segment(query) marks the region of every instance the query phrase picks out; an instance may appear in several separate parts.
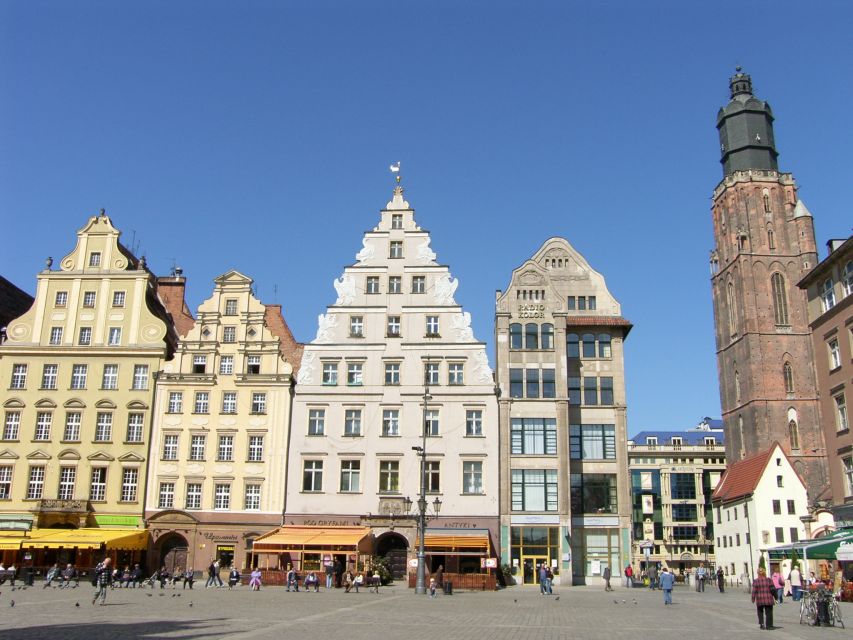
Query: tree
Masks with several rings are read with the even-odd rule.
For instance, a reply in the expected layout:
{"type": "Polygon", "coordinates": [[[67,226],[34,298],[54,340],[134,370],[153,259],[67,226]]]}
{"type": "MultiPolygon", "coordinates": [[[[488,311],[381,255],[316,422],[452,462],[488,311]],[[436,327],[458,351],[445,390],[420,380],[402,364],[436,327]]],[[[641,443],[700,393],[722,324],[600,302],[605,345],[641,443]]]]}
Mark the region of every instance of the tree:
{"type": "Polygon", "coordinates": [[[792,552],[791,561],[791,569],[795,568],[795,567],[799,569],[799,563],[800,565],[798,554],[795,548],[792,552]]]}
{"type": "Polygon", "coordinates": [[[760,556],[759,565],[759,569],[764,569],[766,572],[766,562],[765,557],[763,554],[760,556]]]}

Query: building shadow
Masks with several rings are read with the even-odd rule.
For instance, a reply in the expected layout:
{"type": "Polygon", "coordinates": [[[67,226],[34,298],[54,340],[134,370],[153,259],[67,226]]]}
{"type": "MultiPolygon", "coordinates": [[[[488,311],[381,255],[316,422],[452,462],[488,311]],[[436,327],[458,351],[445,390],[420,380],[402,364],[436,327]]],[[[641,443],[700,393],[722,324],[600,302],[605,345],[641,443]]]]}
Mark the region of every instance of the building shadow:
{"type": "Polygon", "coordinates": [[[165,620],[134,623],[105,622],[68,623],[52,625],[34,626],[17,629],[0,629],[0,639],[5,640],[31,639],[35,637],[54,637],[66,640],[91,640],[95,638],[138,638],[155,639],[179,638],[183,639],[220,638],[227,634],[220,625],[226,618],[215,619],[180,621],[169,621],[165,620]]]}

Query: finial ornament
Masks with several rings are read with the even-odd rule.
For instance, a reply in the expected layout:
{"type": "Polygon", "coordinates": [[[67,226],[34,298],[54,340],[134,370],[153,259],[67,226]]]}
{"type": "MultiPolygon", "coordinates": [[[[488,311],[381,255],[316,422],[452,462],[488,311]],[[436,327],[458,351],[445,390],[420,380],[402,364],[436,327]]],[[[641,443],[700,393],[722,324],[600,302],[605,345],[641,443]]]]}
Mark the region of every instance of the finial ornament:
{"type": "Polygon", "coordinates": [[[737,73],[740,73],[742,70],[742,66],[738,65],[737,65],[735,69],[737,73]]]}
{"type": "Polygon", "coordinates": [[[46,269],[49,270],[51,269],[53,263],[53,259],[50,255],[46,260],[46,269]]]}
{"type": "Polygon", "coordinates": [[[99,211],[100,216],[105,216],[105,209],[103,208],[102,207],[99,211]]]}
{"type": "Polygon", "coordinates": [[[401,163],[402,162],[398,161],[395,166],[394,164],[390,165],[389,170],[395,175],[396,179],[396,183],[399,185],[401,181],[401,177],[400,170],[401,163]]]}

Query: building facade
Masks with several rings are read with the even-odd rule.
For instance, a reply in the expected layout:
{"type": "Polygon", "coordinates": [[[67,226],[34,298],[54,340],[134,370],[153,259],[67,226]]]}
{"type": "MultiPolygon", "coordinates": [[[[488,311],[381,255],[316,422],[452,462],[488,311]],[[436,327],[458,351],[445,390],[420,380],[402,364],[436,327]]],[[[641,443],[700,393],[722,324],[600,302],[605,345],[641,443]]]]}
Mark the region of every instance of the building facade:
{"type": "Polygon", "coordinates": [[[631,326],[621,315],[621,306],[608,290],[605,281],[565,239],[551,238],[528,260],[514,271],[508,288],[496,293],[496,362],[500,396],[501,540],[502,562],[512,566],[517,583],[536,583],[536,568],[544,563],[551,567],[559,584],[580,584],[600,580],[606,566],[618,577],[630,559],[630,504],[626,449],[626,408],[623,345],[631,326]]]}
{"type": "Polygon", "coordinates": [[[798,197],[793,175],[778,171],[771,106],[753,95],[750,77],[739,70],[730,80],[731,100],[717,115],[724,178],[714,190],[712,210],[715,246],[711,254],[712,287],[722,414],[726,434],[727,460],[735,461],[768,449],[773,442],[779,442],[806,480],[815,500],[828,484],[814,370],[812,364],[814,358],[804,294],[796,285],[817,263],[812,215],[798,197]]]}
{"type": "Polygon", "coordinates": [[[144,494],[149,452],[155,374],[172,358],[177,339],[170,314],[157,294],[157,280],[138,259],[119,242],[120,233],[103,211],[78,231],[76,248],[59,262],[59,269],[52,268],[52,258],[38,275],[36,299],[29,311],[9,324],[7,341],[0,348],[0,376],[7,386],[2,395],[4,421],[0,453],[0,519],[23,521],[33,528],[142,527],[144,494]]]}
{"type": "Polygon", "coordinates": [[[714,525],[711,497],[726,467],[723,422],[706,418],[696,428],[679,431],[642,431],[628,441],[628,462],[631,479],[633,532],[632,563],[637,571],[646,570],[650,564],[665,566],[678,575],[694,569],[702,562],[706,567],[715,566],[714,525]]]}
{"type": "Polygon", "coordinates": [[[853,402],[853,301],[853,237],[829,242],[829,255],[801,280],[799,286],[806,291],[808,299],[808,313],[815,355],[814,365],[816,371],[824,439],[826,444],[827,466],[832,493],[832,511],[839,528],[853,528],[853,437],[848,402],[853,402]]]}
{"type": "Polygon", "coordinates": [[[181,337],[175,357],[158,377],[145,516],[151,535],[149,567],[204,569],[215,559],[223,566],[249,567],[253,539],[282,523],[293,374],[298,367],[301,350],[285,322],[279,305],[264,305],[252,293],[253,280],[234,270],[217,277],[212,295],[198,307],[195,321],[181,337]]]}
{"type": "MultiPolygon", "coordinates": [[[[417,541],[416,520],[407,508],[406,497],[416,503],[423,481],[431,511],[426,538],[429,570],[442,565],[448,573],[479,572],[484,555],[495,555],[498,514],[497,411],[494,382],[484,344],[475,339],[470,324],[471,318],[453,298],[458,284],[430,247],[430,234],[416,223],[413,212],[398,184],[376,227],[365,233],[356,260],[334,283],[338,298],[320,317],[316,337],[305,349],[295,391],[288,472],[286,521],[287,525],[366,527],[375,536],[375,554],[388,558],[393,574],[403,577],[417,541]],[[478,554],[458,550],[452,532],[481,531],[492,542],[478,554]],[[415,448],[425,448],[425,465],[421,465],[421,453],[415,448]]],[[[304,569],[319,568],[323,558],[316,553],[299,557],[304,569]]]]}

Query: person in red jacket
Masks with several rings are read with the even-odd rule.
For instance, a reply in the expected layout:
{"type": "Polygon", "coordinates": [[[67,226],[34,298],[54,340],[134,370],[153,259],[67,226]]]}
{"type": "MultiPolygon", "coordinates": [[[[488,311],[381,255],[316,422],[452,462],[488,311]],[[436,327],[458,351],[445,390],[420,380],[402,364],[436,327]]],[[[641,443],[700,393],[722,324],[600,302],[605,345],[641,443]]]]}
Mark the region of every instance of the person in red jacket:
{"type": "Polygon", "coordinates": [[[776,601],[775,596],[775,588],[772,580],[767,577],[765,568],[759,568],[758,575],[754,580],[752,584],[751,597],[752,602],[756,605],[757,613],[760,629],[765,629],[770,630],[774,629],[773,622],[773,607],[776,601]]]}

